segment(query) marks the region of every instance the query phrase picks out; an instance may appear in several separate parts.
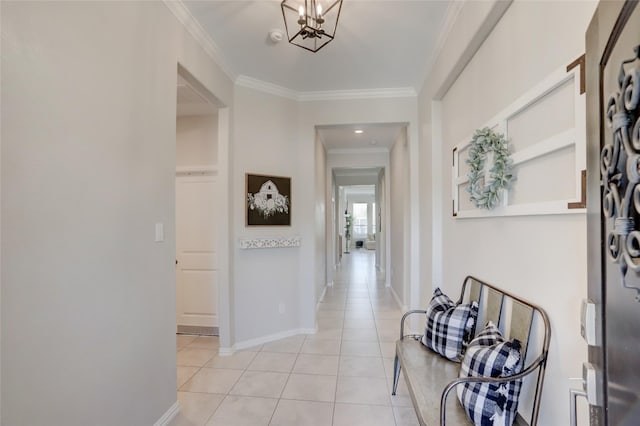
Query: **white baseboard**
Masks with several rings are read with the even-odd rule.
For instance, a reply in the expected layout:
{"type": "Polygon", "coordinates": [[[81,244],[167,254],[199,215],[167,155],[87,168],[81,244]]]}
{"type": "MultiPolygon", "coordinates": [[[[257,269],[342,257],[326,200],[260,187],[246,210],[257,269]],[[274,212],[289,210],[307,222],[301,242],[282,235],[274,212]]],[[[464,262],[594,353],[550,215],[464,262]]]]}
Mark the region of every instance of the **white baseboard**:
{"type": "Polygon", "coordinates": [[[298,329],[294,329],[269,335],[243,341],[237,343],[232,347],[233,352],[232,353],[238,350],[246,349],[251,347],[260,345],[293,336],[303,334],[315,334],[317,331],[317,329],[311,329],[302,328],[298,329]]]}
{"type": "Polygon", "coordinates": [[[219,347],[218,354],[221,356],[229,356],[233,354],[234,352],[234,351],[233,347],[219,347]]]}
{"type": "Polygon", "coordinates": [[[403,303],[397,294],[394,288],[390,286],[391,292],[397,304],[400,308],[401,310],[405,312],[408,310],[407,306],[403,304],[403,303]]]}
{"type": "Polygon", "coordinates": [[[329,286],[329,284],[325,285],[316,305],[316,312],[319,310],[320,306],[320,305],[323,301],[325,297],[327,289],[329,286]]]}
{"type": "Polygon", "coordinates": [[[169,424],[179,412],[180,411],[180,407],[178,401],[176,401],[162,417],[156,422],[155,422],[154,426],[165,426],[169,425],[169,424]]]}

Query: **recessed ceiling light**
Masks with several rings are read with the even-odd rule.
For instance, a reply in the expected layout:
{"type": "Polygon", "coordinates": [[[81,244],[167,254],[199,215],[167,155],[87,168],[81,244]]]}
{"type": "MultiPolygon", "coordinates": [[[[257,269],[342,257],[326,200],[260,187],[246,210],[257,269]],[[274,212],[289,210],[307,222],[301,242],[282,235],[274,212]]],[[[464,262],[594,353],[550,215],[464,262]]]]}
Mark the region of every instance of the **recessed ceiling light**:
{"type": "Polygon", "coordinates": [[[362,134],[363,132],[363,130],[359,129],[357,129],[353,132],[357,134],[362,134]]]}

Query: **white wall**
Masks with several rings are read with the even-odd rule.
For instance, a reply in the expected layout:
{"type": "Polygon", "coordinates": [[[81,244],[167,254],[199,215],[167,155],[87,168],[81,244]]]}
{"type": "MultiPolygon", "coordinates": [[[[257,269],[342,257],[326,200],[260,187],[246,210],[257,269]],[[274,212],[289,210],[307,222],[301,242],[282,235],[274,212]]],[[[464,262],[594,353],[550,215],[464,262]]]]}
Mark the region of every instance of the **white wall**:
{"type": "MultiPolygon", "coordinates": [[[[316,126],[358,123],[408,123],[412,130],[417,128],[416,98],[400,98],[368,99],[299,102],[295,100],[236,85],[234,104],[233,212],[231,216],[236,218],[231,239],[234,246],[238,238],[249,237],[298,236],[302,239],[300,248],[261,250],[246,250],[232,249],[235,301],[235,347],[243,347],[297,332],[309,332],[315,328],[315,310],[320,287],[331,281],[332,277],[323,278],[319,272],[325,259],[318,259],[318,227],[309,218],[316,218],[317,206],[316,192],[307,188],[315,188],[319,177],[316,171],[317,163],[316,126]],[[245,208],[244,175],[248,171],[292,177],[292,226],[287,228],[245,228],[244,223],[245,208]],[[285,313],[280,313],[279,308],[283,303],[285,313]]],[[[327,157],[327,173],[333,166],[331,153],[327,157]]],[[[408,140],[417,145],[417,135],[412,131],[408,140]]]]}
{"type": "Polygon", "coordinates": [[[316,266],[315,287],[315,298],[316,302],[319,300],[327,283],[327,259],[332,259],[326,256],[327,252],[327,246],[331,240],[328,230],[332,214],[330,209],[331,203],[331,199],[327,197],[327,179],[326,152],[323,144],[319,137],[316,137],[315,144],[315,216],[314,224],[316,231],[315,239],[316,249],[315,256],[317,260],[316,266]]]}
{"type": "MultiPolygon", "coordinates": [[[[303,185],[298,161],[291,161],[300,157],[297,133],[297,101],[237,86],[235,96],[234,176],[233,197],[234,201],[235,233],[233,239],[300,236],[302,227],[312,229],[312,238],[302,239],[302,246],[310,245],[315,255],[316,245],[315,241],[316,231],[312,215],[307,217],[302,208],[305,203],[310,203],[315,207],[315,185],[310,190],[303,185]],[[245,173],[273,175],[291,178],[291,226],[259,227],[245,227],[245,212],[246,204],[245,173]]],[[[302,286],[309,286],[308,290],[312,292],[316,268],[310,270],[311,279],[303,284],[299,279],[299,266],[301,262],[301,248],[285,248],[242,250],[235,246],[235,251],[236,345],[244,345],[269,336],[296,332],[301,328],[299,312],[299,299],[302,286]],[[281,304],[285,312],[280,313],[281,304]]],[[[313,183],[315,176],[315,167],[310,170],[313,183]]],[[[309,158],[314,161],[314,151],[309,158]]]]}
{"type": "Polygon", "coordinates": [[[568,379],[581,376],[581,363],[586,359],[586,347],[579,334],[579,302],[586,294],[586,219],[584,215],[542,216],[478,219],[454,219],[451,215],[451,176],[450,171],[451,151],[454,146],[552,71],[571,62],[584,52],[584,33],[595,8],[594,2],[536,2],[516,1],[508,9],[460,75],[443,97],[441,105],[430,105],[431,100],[438,100],[434,92],[425,91],[421,96],[423,128],[435,136],[441,127],[443,144],[439,159],[434,155],[432,166],[440,172],[433,179],[441,182],[442,201],[439,205],[442,218],[442,250],[441,263],[442,282],[435,283],[451,293],[455,292],[465,275],[474,274],[542,306],[550,316],[552,327],[551,351],[546,375],[539,424],[569,424],[569,407],[568,388],[576,385],[568,379]],[[439,117],[441,112],[442,123],[431,122],[431,117],[439,117]]]}
{"type": "Polygon", "coordinates": [[[218,115],[213,115],[190,116],[181,116],[176,118],[176,138],[177,142],[176,155],[176,167],[184,167],[213,166],[217,165],[218,146],[217,142],[218,124],[218,115]]]}
{"type": "Polygon", "coordinates": [[[409,305],[408,277],[410,273],[407,267],[407,262],[411,252],[407,249],[408,237],[405,231],[409,221],[408,210],[409,194],[407,189],[409,185],[409,157],[406,136],[403,132],[393,145],[390,155],[390,165],[389,169],[390,181],[389,201],[390,209],[390,227],[388,235],[390,242],[390,268],[389,272],[391,287],[402,307],[406,309],[409,305]]]}
{"type": "Polygon", "coordinates": [[[442,207],[450,204],[451,200],[444,198],[441,177],[443,170],[448,170],[447,158],[449,154],[443,151],[441,112],[441,98],[464,68],[511,3],[511,0],[489,0],[481,1],[454,3],[458,10],[452,25],[418,96],[419,133],[420,139],[419,160],[420,202],[420,221],[419,238],[421,242],[420,251],[420,273],[422,278],[418,298],[423,304],[431,297],[433,287],[442,281],[442,207]]]}
{"type": "Polygon", "coordinates": [[[386,182],[387,170],[381,170],[378,177],[376,197],[376,210],[380,213],[379,218],[379,222],[376,223],[376,266],[385,276],[386,282],[390,287],[390,282],[388,279],[388,274],[386,273],[388,253],[387,248],[387,236],[389,233],[389,229],[387,219],[388,204],[387,199],[387,186],[386,182]]]}
{"type": "Polygon", "coordinates": [[[335,215],[331,224],[331,228],[335,234],[333,246],[327,250],[330,252],[329,257],[334,259],[334,264],[327,268],[327,278],[330,283],[334,283],[334,271],[340,263],[344,249],[344,203],[344,188],[338,185],[335,177],[332,172],[333,197],[335,198],[335,208],[334,206],[335,215]]]}
{"type": "Polygon", "coordinates": [[[177,62],[181,63],[227,105],[231,105],[231,82],[192,39],[162,2],[135,2],[2,2],[2,211],[2,425],[154,424],[175,405],[175,257],[174,199],[177,62]],[[154,243],[154,223],[164,223],[165,242],[154,243]]]}

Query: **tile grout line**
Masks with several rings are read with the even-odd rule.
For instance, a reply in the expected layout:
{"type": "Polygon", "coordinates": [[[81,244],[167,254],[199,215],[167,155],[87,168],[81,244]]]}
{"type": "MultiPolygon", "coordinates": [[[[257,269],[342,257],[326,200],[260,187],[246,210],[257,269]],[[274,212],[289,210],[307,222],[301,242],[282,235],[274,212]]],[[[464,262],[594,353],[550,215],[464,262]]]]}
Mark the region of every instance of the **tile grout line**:
{"type": "Polygon", "coordinates": [[[344,335],[347,305],[349,293],[347,289],[345,297],[343,314],[342,319],[342,323],[340,339],[340,348],[338,354],[338,364],[336,372],[336,382],[334,392],[334,397],[332,415],[331,424],[333,425],[335,422],[335,417],[337,402],[337,393],[340,377],[340,372],[342,361],[342,353],[343,347],[342,343],[344,335]]]}

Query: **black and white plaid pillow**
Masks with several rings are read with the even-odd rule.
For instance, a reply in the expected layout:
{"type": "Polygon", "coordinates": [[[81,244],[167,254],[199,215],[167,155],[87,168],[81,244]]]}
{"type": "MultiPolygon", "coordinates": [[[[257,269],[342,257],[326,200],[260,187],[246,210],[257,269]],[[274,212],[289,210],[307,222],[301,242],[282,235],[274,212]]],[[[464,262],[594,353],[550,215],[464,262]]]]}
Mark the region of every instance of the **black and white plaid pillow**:
{"type": "Polygon", "coordinates": [[[426,316],[427,316],[425,333],[422,338],[423,344],[441,355],[453,361],[460,362],[465,347],[473,333],[478,312],[478,306],[476,302],[457,305],[437,287],[428,306],[426,316]]]}
{"type": "MultiPolygon", "coordinates": [[[[470,342],[462,362],[459,377],[507,377],[518,373],[522,370],[521,345],[517,339],[506,341],[493,323],[489,322],[483,331],[478,334],[475,339],[470,342]]],[[[522,379],[498,384],[490,383],[467,383],[457,387],[458,397],[471,421],[477,426],[511,426],[516,418],[518,400],[522,379]]]]}

